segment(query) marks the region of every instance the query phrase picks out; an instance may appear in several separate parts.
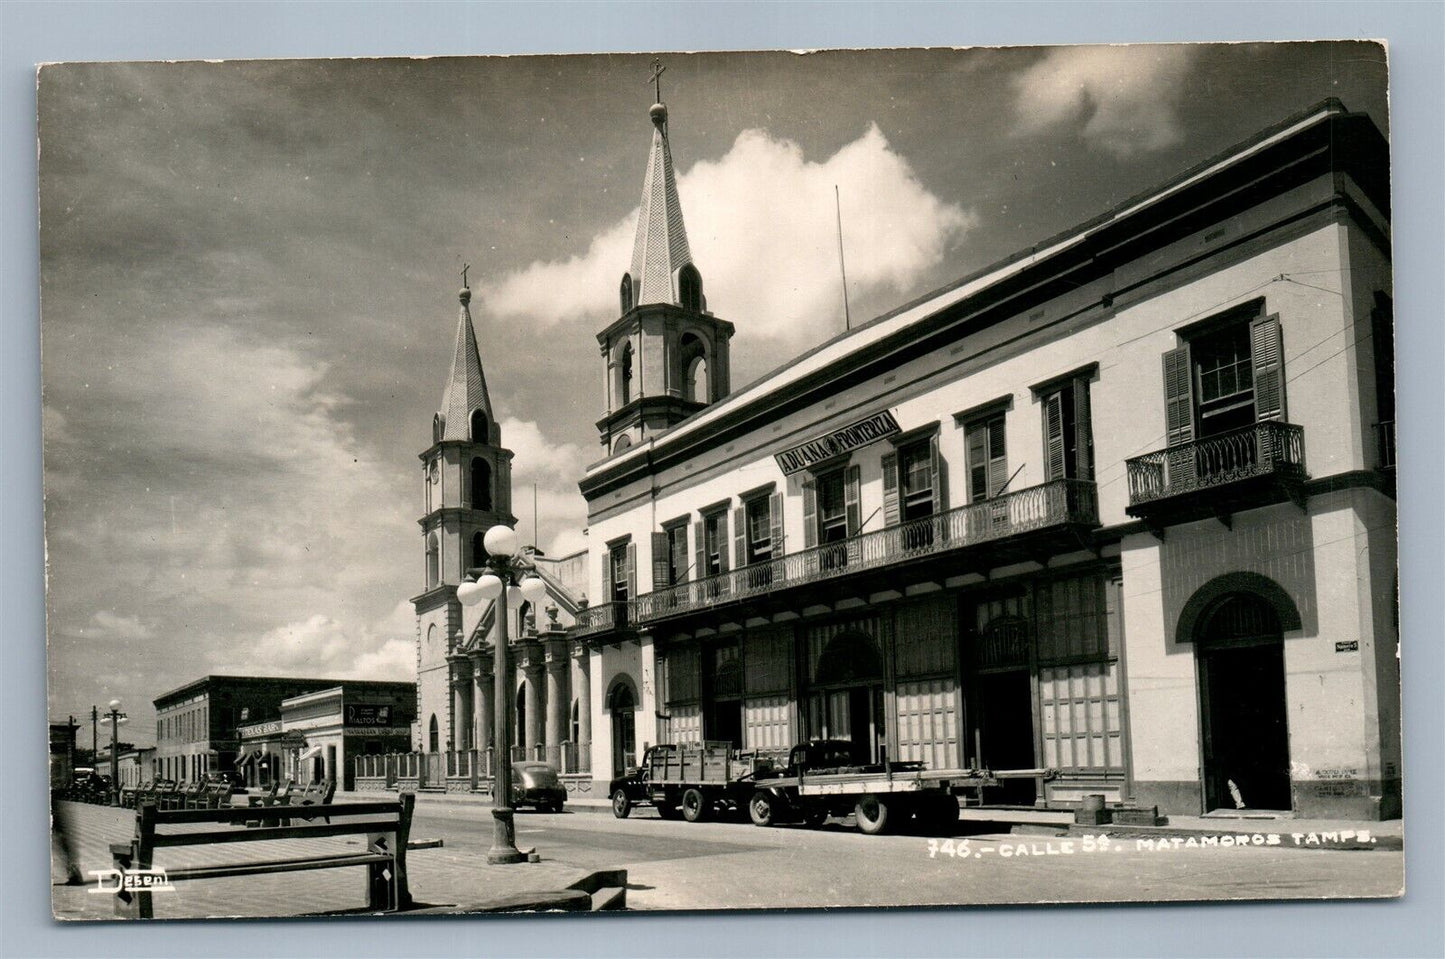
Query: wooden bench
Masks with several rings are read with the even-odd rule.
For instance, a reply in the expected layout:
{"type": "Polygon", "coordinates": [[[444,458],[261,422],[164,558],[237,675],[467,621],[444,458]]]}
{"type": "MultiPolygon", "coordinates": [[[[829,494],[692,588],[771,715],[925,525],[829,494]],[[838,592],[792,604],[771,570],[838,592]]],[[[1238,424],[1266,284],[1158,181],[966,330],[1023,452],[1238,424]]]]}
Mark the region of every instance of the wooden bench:
{"type": "MultiPolygon", "coordinates": [[[[366,866],[366,912],[394,912],[412,905],[407,881],[405,859],[415,797],[407,792],[395,800],[313,806],[308,810],[314,816],[327,816],[327,824],[263,826],[247,829],[244,822],[256,813],[248,808],[163,810],[144,802],[136,813],[136,833],[130,842],[110,845],[114,869],[124,874],[130,870],[162,869],[170,883],[197,880],[355,866],[366,866]],[[282,859],[240,861],[172,868],[156,862],[156,851],[167,848],[213,846],[242,842],[336,837],[350,835],[365,836],[366,850],[282,859]],[[218,828],[201,831],[167,831],[165,827],[214,823],[218,828]]],[[[114,909],[117,916],[129,918],[153,918],[152,891],[139,889],[117,892],[114,909]]]]}

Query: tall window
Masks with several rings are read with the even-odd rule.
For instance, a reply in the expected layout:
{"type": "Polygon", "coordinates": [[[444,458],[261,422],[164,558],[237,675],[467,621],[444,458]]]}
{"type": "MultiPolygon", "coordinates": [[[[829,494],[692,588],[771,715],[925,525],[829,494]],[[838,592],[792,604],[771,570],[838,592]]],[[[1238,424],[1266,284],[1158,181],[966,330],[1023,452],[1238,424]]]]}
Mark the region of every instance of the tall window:
{"type": "Polygon", "coordinates": [[[471,413],[471,440],[476,443],[489,443],[488,418],[483,410],[477,409],[471,413]]]}
{"type": "Polygon", "coordinates": [[[1255,419],[1252,353],[1248,325],[1237,324],[1191,342],[1197,397],[1198,436],[1204,437],[1236,429],[1253,423],[1255,419]]]}
{"type": "Polygon", "coordinates": [[[471,557],[470,568],[479,568],[485,565],[487,554],[484,545],[484,533],[480,531],[474,533],[471,539],[471,557]]]}
{"type": "Polygon", "coordinates": [[[706,576],[718,575],[725,571],[725,545],[726,539],[725,520],[726,514],[723,510],[706,515],[703,520],[703,555],[704,567],[702,574],[706,576]]]}
{"type": "Polygon", "coordinates": [[[846,539],[849,534],[844,470],[836,470],[817,478],[818,518],[818,538],[820,543],[831,543],[846,539]]]}
{"type": "Polygon", "coordinates": [[[932,443],[926,442],[914,444],[899,451],[899,463],[901,494],[900,498],[901,518],[904,522],[930,516],[934,513],[935,490],[935,466],[932,443]]]}
{"type": "Polygon", "coordinates": [[[611,577],[610,585],[612,601],[625,602],[630,598],[630,543],[621,543],[612,547],[609,552],[611,577]]]}
{"type": "Polygon", "coordinates": [[[679,298],[681,306],[685,309],[695,312],[702,312],[702,295],[700,274],[691,264],[687,264],[680,271],[678,280],[679,286],[679,298]]]}
{"type": "Polygon", "coordinates": [[[1073,479],[1091,480],[1093,476],[1093,449],[1088,384],[1087,378],[1080,376],[1041,393],[1044,435],[1045,468],[1046,480],[1073,479]]]}
{"type": "Polygon", "coordinates": [[[430,718],[429,724],[428,739],[429,751],[434,753],[439,751],[440,743],[438,719],[434,713],[430,718]]]}
{"type": "Polygon", "coordinates": [[[633,350],[630,342],[624,346],[619,363],[619,393],[620,405],[625,405],[631,401],[632,397],[633,373],[633,350]]]}
{"type": "Polygon", "coordinates": [[[471,461],[470,467],[471,505],[473,509],[482,510],[492,510],[492,493],[491,470],[490,464],[482,457],[474,457],[471,461]]]}
{"type": "Polygon", "coordinates": [[[688,577],[688,551],[686,523],[677,523],[664,531],[666,558],[667,585],[674,585],[685,581],[688,577]]]}
{"type": "Polygon", "coordinates": [[[774,547],[772,539],[772,515],[771,500],[770,496],[758,496],[744,503],[745,556],[747,566],[772,560],[774,553],[774,547]]]}
{"type": "MultiPolygon", "coordinates": [[[[1281,327],[1277,316],[1261,316],[1264,300],[1258,300],[1179,334],[1185,343],[1163,355],[1167,444],[1171,447],[1181,446],[1199,439],[1249,427],[1253,423],[1286,418],[1281,327]]],[[[1181,462],[1170,469],[1187,467],[1181,462]]]]}
{"type": "Polygon", "coordinates": [[[967,463],[969,479],[969,502],[980,502],[996,497],[1004,491],[1009,478],[1005,442],[1005,417],[1003,412],[971,423],[966,428],[967,463]]]}
{"type": "Polygon", "coordinates": [[[620,286],[620,305],[621,313],[625,314],[631,310],[633,306],[633,287],[632,280],[629,274],[624,274],[620,286]]]}
{"type": "Polygon", "coordinates": [[[426,551],[426,567],[427,587],[437,586],[440,576],[440,558],[438,538],[434,532],[428,535],[426,551]]]}

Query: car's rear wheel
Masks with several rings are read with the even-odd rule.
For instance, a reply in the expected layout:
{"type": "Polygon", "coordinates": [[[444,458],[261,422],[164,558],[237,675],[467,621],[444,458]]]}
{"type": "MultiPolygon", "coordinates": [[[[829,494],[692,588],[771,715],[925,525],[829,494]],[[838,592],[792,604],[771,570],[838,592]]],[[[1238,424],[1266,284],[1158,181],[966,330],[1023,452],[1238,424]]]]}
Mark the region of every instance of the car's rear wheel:
{"type": "Polygon", "coordinates": [[[753,794],[748,803],[748,811],[751,822],[757,826],[773,826],[776,818],[776,811],[774,799],[770,794],[762,790],[758,790],[753,794]]]}
{"type": "Polygon", "coordinates": [[[613,794],[611,800],[613,813],[616,818],[623,819],[627,818],[630,814],[632,807],[632,803],[625,790],[619,787],[613,794]]]}
{"type": "Polygon", "coordinates": [[[855,816],[858,829],[865,834],[870,835],[882,834],[891,827],[892,812],[889,802],[877,796],[869,795],[860,799],[855,807],[855,816]]]}
{"type": "Polygon", "coordinates": [[[681,806],[683,818],[690,823],[700,822],[708,818],[709,811],[709,803],[700,789],[690,788],[683,793],[681,806]]]}

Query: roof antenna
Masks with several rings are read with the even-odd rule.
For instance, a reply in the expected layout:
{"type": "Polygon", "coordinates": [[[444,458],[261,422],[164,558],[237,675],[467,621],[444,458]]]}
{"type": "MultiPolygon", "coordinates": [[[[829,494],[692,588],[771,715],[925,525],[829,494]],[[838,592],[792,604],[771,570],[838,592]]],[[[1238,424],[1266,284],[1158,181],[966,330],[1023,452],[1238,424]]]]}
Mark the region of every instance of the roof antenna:
{"type": "Polygon", "coordinates": [[[838,185],[835,184],[835,209],[837,221],[838,246],[845,316],[845,331],[851,329],[851,324],[846,277],[846,269],[844,256],[843,235],[841,220],[841,205],[838,185]]]}

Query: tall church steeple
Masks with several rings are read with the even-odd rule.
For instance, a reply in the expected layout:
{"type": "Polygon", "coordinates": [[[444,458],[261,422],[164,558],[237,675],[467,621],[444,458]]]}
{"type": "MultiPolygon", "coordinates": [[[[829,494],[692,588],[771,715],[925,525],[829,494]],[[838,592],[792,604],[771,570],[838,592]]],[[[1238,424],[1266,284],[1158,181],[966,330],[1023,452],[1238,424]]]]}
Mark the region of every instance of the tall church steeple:
{"type": "Polygon", "coordinates": [[[692,259],[677,189],[670,144],[667,108],[661,98],[662,65],[656,60],[649,81],[654,84],[656,100],[649,110],[653,131],[630,267],[619,287],[621,317],[598,335],[604,366],[605,416],[598,422],[601,444],[614,454],[651,434],[665,430],[729,392],[729,343],[734,327],[708,313],[701,275],[692,259]]]}

